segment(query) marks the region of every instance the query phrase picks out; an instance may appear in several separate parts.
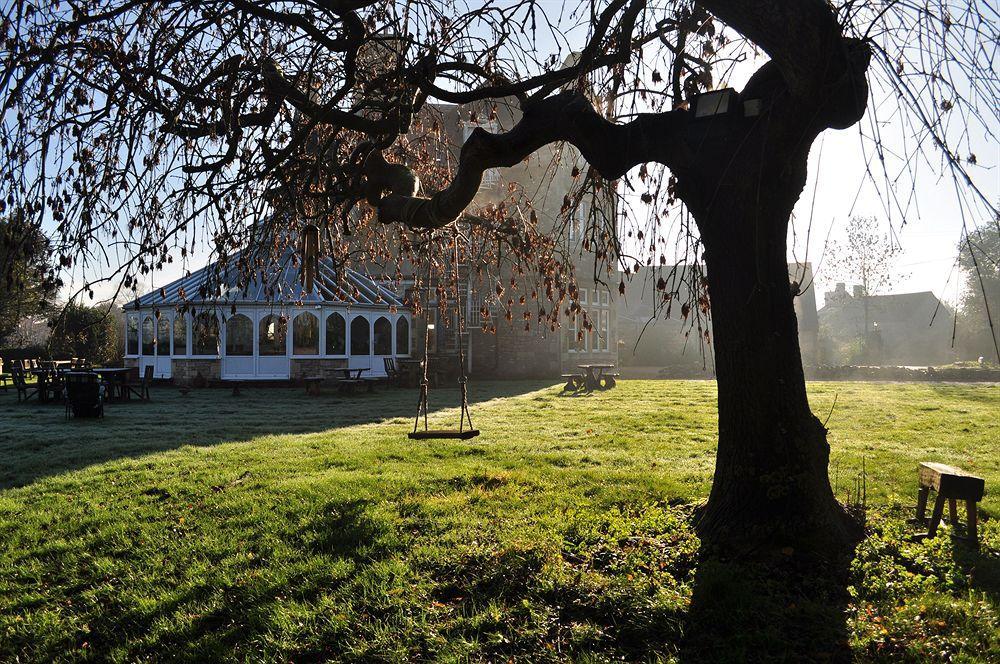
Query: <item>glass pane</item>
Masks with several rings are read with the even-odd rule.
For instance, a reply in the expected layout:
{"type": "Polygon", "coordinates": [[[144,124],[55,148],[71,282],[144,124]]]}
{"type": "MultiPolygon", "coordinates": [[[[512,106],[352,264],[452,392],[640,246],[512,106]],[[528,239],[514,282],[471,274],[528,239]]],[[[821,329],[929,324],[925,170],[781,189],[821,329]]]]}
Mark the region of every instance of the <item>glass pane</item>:
{"type": "Polygon", "coordinates": [[[369,323],[367,319],[361,316],[357,316],[352,320],[351,327],[351,355],[370,355],[370,336],[369,323]]]}
{"type": "Polygon", "coordinates": [[[272,315],[268,315],[259,323],[259,356],[282,356],[286,354],[286,341],[287,323],[283,317],[272,315]]]}
{"type": "Polygon", "coordinates": [[[201,313],[195,319],[192,337],[192,349],[194,355],[219,355],[219,325],[217,317],[213,314],[209,313],[201,313]]]}
{"type": "Polygon", "coordinates": [[[171,331],[169,318],[162,314],[157,322],[157,339],[156,343],[158,356],[170,356],[170,341],[171,331]]]}
{"type": "Polygon", "coordinates": [[[296,316],[293,322],[293,355],[319,355],[319,329],[317,317],[311,313],[305,312],[296,316]]]}
{"type": "Polygon", "coordinates": [[[174,318],[173,329],[173,355],[185,355],[187,352],[186,343],[187,345],[187,318],[185,314],[178,313],[174,318]]]}
{"type": "Polygon", "coordinates": [[[374,324],[374,354],[379,355],[392,355],[392,327],[388,319],[384,317],[379,317],[374,324]]]}
{"type": "Polygon", "coordinates": [[[410,342],[409,323],[406,318],[402,317],[397,320],[396,329],[396,351],[397,355],[408,355],[410,352],[410,342]]]}
{"type": "Polygon", "coordinates": [[[343,316],[337,313],[333,313],[327,318],[326,325],[326,355],[346,355],[346,322],[343,316]]]}
{"type": "Polygon", "coordinates": [[[142,328],[142,337],[141,342],[143,355],[152,356],[154,353],[154,324],[152,316],[147,316],[143,319],[142,328]]]}
{"type": "Polygon", "coordinates": [[[130,355],[137,355],[139,350],[138,331],[138,318],[135,316],[129,316],[127,320],[127,347],[126,352],[130,355]]]}
{"type": "Polygon", "coordinates": [[[252,323],[248,317],[241,314],[233,316],[227,321],[226,328],[226,354],[229,356],[249,356],[253,355],[253,336],[252,323]]]}

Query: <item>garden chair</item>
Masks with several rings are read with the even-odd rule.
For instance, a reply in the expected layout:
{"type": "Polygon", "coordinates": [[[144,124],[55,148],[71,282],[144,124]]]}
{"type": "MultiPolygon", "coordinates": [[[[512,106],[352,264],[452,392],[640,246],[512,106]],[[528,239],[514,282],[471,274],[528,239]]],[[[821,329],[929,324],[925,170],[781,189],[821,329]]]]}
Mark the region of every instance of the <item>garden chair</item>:
{"type": "Polygon", "coordinates": [[[38,397],[38,389],[31,390],[27,384],[24,371],[15,365],[12,369],[12,378],[14,386],[17,391],[18,402],[26,401],[33,396],[38,397]]]}
{"type": "Polygon", "coordinates": [[[143,374],[139,382],[138,389],[129,384],[128,389],[133,393],[141,400],[151,401],[150,388],[153,378],[154,369],[152,365],[147,365],[144,369],[143,374]]]}
{"type": "Polygon", "coordinates": [[[404,386],[408,381],[408,374],[399,368],[394,358],[387,357],[383,359],[384,363],[384,367],[388,382],[396,386],[404,386]]]}

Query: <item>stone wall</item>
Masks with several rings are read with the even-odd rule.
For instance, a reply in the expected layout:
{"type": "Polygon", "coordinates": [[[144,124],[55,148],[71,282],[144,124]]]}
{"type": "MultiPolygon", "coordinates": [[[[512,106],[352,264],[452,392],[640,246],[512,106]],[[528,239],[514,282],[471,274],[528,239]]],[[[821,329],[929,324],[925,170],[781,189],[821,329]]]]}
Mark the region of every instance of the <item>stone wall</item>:
{"type": "Polygon", "coordinates": [[[172,376],[175,384],[183,386],[190,386],[194,384],[199,373],[208,383],[221,380],[221,359],[195,359],[173,358],[172,363],[172,376]]]}
{"type": "Polygon", "coordinates": [[[327,380],[335,380],[337,377],[334,372],[335,369],[347,367],[347,359],[341,359],[318,358],[314,359],[290,359],[290,377],[294,382],[306,377],[322,377],[327,380]]]}

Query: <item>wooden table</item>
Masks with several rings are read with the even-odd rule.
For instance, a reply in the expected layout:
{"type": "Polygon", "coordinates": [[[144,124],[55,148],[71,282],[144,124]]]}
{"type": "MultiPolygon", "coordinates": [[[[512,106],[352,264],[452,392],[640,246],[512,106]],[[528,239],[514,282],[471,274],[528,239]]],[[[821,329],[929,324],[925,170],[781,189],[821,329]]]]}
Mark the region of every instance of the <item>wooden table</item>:
{"type": "Polygon", "coordinates": [[[978,523],[977,504],[985,495],[985,480],[966,472],[959,468],[939,463],[921,462],[918,469],[919,479],[919,487],[916,517],[918,522],[923,522],[925,515],[929,494],[932,489],[937,493],[932,515],[929,523],[927,537],[934,538],[943,515],[945,501],[949,503],[949,520],[953,529],[958,525],[957,500],[966,501],[967,517],[966,531],[968,540],[978,542],[978,523]]]}
{"type": "MultiPolygon", "coordinates": [[[[602,387],[601,381],[605,378],[605,370],[616,368],[614,363],[594,363],[592,364],[582,364],[576,366],[584,371],[585,379],[585,387],[589,392],[602,387]]],[[[605,384],[605,389],[609,389],[615,386],[615,376],[609,375],[605,384]]]]}
{"type": "Polygon", "coordinates": [[[342,392],[353,392],[355,388],[361,385],[366,385],[369,392],[374,390],[374,381],[361,378],[363,372],[369,371],[369,368],[335,368],[334,373],[339,374],[337,383],[338,389],[342,392]]]}

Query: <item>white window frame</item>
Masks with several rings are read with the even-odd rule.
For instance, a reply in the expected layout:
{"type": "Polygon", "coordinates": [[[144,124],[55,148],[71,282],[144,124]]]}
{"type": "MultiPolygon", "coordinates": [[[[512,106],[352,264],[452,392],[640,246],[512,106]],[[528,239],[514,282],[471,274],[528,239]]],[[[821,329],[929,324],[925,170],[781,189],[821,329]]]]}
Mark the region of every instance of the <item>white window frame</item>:
{"type": "Polygon", "coordinates": [[[320,334],[322,343],[320,350],[320,356],[326,358],[344,359],[349,356],[350,328],[350,323],[349,312],[345,310],[335,309],[330,309],[323,312],[320,334]],[[345,342],[343,354],[327,354],[326,349],[326,340],[328,319],[334,315],[339,315],[344,322],[344,340],[345,342]]]}
{"type": "Polygon", "coordinates": [[[294,359],[317,359],[323,357],[325,337],[325,327],[321,309],[316,307],[301,307],[293,310],[292,314],[287,323],[286,342],[286,353],[289,358],[294,359]],[[317,320],[318,332],[317,338],[318,340],[317,352],[314,354],[294,354],[295,343],[294,342],[294,324],[296,319],[302,314],[310,314],[317,320]]]}

